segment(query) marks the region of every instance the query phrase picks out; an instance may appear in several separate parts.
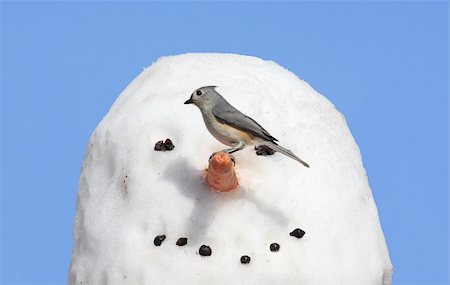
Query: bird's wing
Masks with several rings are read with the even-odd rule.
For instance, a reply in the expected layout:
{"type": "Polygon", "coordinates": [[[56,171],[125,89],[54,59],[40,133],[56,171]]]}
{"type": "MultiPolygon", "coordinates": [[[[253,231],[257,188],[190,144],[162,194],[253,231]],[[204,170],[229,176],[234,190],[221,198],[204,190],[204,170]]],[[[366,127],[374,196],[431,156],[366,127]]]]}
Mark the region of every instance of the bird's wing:
{"type": "Polygon", "coordinates": [[[216,119],[221,123],[229,125],[233,127],[250,133],[256,136],[272,142],[278,141],[277,139],[270,135],[271,134],[267,131],[253,119],[245,115],[225,101],[221,104],[217,104],[212,108],[212,112],[216,119]]]}

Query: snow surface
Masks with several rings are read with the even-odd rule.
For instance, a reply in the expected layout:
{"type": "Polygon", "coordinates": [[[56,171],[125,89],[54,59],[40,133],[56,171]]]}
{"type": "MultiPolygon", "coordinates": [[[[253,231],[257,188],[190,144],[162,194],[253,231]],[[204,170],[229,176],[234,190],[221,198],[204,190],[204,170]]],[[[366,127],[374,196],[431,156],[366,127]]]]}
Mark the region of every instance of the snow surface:
{"type": "Polygon", "coordinates": [[[92,135],[85,156],[80,178],[74,230],[74,244],[68,284],[359,284],[391,284],[392,266],[374,202],[358,148],[343,117],[329,101],[292,73],[273,62],[253,57],[228,54],[187,54],[162,58],[145,70],[123,91],[92,135]],[[286,147],[310,164],[309,169],[282,154],[264,157],[255,155],[255,151],[250,147],[236,153],[236,171],[240,179],[240,186],[233,193],[217,193],[209,190],[202,179],[209,155],[226,147],[213,138],[206,130],[200,112],[195,106],[182,104],[195,89],[207,85],[218,85],[217,89],[231,104],[257,121],[286,147]],[[155,142],[171,138],[176,148],[169,152],[153,151],[155,142]],[[211,246],[212,255],[204,258],[197,253],[202,244],[211,246]],[[288,235],[295,228],[302,228],[307,234],[300,239],[288,235]],[[168,236],[159,248],[153,244],[154,237],[163,234],[168,236]],[[188,237],[188,244],[182,247],[175,245],[179,237],[188,237]],[[281,245],[280,252],[270,252],[269,247],[274,241],[281,245]],[[250,264],[240,264],[240,258],[243,254],[251,257],[250,264]]]}

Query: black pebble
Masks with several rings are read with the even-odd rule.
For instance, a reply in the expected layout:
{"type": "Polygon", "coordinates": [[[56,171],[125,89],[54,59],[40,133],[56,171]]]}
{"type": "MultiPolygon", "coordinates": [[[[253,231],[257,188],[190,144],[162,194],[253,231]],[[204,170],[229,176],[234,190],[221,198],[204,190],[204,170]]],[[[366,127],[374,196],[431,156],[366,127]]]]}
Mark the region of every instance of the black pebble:
{"type": "Polygon", "coordinates": [[[155,237],[154,241],[154,245],[156,246],[160,246],[165,239],[167,237],[164,235],[159,235],[155,237]]]}
{"type": "Polygon", "coordinates": [[[275,150],[274,150],[269,147],[264,145],[259,145],[261,146],[255,146],[256,154],[259,155],[265,156],[272,155],[275,153],[275,150]]]}
{"type": "Polygon", "coordinates": [[[164,143],[161,139],[161,141],[159,141],[155,144],[154,149],[156,151],[165,151],[164,143]]]}
{"type": "Polygon", "coordinates": [[[179,238],[176,243],[176,245],[181,246],[183,246],[187,244],[188,240],[187,238],[181,237],[183,238],[179,238]]]}
{"type": "Polygon", "coordinates": [[[168,151],[173,150],[175,146],[174,145],[171,140],[167,138],[165,141],[159,141],[155,144],[154,149],[156,151],[168,151]]]}
{"type": "Polygon", "coordinates": [[[202,245],[199,250],[199,254],[202,256],[210,256],[212,253],[212,251],[210,247],[206,245],[202,245]]]}
{"type": "Polygon", "coordinates": [[[270,246],[270,251],[275,252],[279,251],[280,247],[281,246],[277,243],[272,243],[270,246]]]}
{"type": "Polygon", "coordinates": [[[173,147],[175,147],[170,139],[166,139],[164,143],[164,145],[165,149],[169,151],[173,149],[175,148],[173,147]]]}
{"type": "Polygon", "coordinates": [[[245,255],[241,257],[240,260],[242,264],[246,264],[250,263],[251,258],[249,256],[245,255]]]}
{"type": "Polygon", "coordinates": [[[305,234],[305,232],[299,228],[297,228],[291,232],[290,235],[291,236],[297,237],[298,238],[302,238],[305,234]]]}

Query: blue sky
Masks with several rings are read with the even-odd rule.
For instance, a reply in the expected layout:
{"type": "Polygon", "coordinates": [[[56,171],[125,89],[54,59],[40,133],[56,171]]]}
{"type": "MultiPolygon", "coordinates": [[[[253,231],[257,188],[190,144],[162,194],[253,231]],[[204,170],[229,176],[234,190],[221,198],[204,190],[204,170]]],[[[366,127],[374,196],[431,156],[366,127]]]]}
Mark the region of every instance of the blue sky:
{"type": "Polygon", "coordinates": [[[394,284],[448,284],[449,255],[448,114],[448,62],[448,2],[440,2],[190,2],[132,2],[1,2],[1,284],[62,284],[66,282],[72,244],[72,232],[78,177],[86,144],[91,133],[119,94],[133,78],[160,56],[192,52],[229,52],[256,56],[277,62],[295,73],[332,101],[345,116],[361,151],[395,269],[394,284]]]}

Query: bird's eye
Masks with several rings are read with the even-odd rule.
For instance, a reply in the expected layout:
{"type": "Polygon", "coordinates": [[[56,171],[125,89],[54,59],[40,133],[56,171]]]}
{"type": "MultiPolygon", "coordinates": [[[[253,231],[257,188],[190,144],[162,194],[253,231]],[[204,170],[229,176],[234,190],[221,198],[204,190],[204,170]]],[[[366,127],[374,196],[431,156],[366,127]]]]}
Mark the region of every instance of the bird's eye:
{"type": "Polygon", "coordinates": [[[198,96],[202,95],[202,93],[199,89],[196,93],[198,96]]]}

